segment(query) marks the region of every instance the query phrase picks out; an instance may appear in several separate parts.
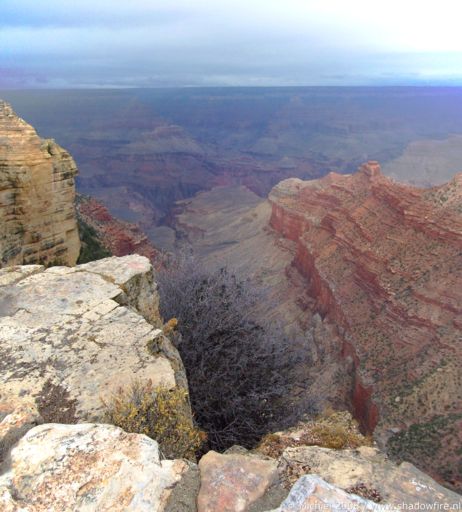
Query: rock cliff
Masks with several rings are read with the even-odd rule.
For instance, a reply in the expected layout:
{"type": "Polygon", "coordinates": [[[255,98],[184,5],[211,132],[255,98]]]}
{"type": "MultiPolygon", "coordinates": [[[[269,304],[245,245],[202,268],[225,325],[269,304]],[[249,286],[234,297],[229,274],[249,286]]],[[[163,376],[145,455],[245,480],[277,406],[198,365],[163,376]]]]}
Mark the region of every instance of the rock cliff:
{"type": "Polygon", "coordinates": [[[83,220],[86,224],[95,230],[98,239],[109,252],[115,256],[123,256],[135,253],[147,257],[152,262],[158,261],[160,257],[159,252],[137,225],[119,220],[113,217],[105,206],[95,199],[87,196],[83,196],[78,194],[76,204],[79,220],[83,220]]]}
{"type": "Polygon", "coordinates": [[[40,139],[34,129],[16,115],[8,104],[0,101],[0,265],[43,263],[75,264],[79,255],[80,245],[74,207],[74,178],[77,173],[75,162],[70,155],[53,141],[40,139]]]}
{"type": "Polygon", "coordinates": [[[327,320],[336,325],[341,341],[341,355],[354,364],[354,382],[352,392],[353,410],[365,429],[376,434],[393,455],[413,461],[454,486],[461,486],[460,449],[462,442],[462,371],[459,363],[461,359],[462,249],[462,175],[458,175],[446,185],[429,189],[419,189],[397,183],[383,176],[377,162],[368,162],[354,175],[330,174],[321,179],[306,182],[296,179],[283,181],[272,190],[269,198],[272,205],[271,226],[281,237],[295,242],[292,263],[307,280],[309,293],[315,301],[315,309],[327,320]]]}

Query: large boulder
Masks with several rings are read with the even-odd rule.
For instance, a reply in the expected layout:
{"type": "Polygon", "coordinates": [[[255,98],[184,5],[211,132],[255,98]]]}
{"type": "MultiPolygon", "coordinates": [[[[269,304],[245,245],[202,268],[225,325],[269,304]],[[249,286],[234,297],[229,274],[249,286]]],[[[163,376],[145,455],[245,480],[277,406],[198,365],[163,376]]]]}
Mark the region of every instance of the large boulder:
{"type": "Polygon", "coordinates": [[[128,434],[115,426],[86,423],[75,425],[47,424],[35,427],[26,434],[11,451],[8,462],[9,468],[0,478],[0,509],[5,512],[46,512],[84,511],[91,512],[154,512],[193,511],[195,494],[198,486],[198,473],[195,465],[183,460],[160,460],[157,442],[141,434],[128,434]],[[184,492],[178,492],[184,484],[183,479],[188,482],[188,488],[192,498],[187,504],[184,499],[177,500],[184,492]]]}
{"type": "Polygon", "coordinates": [[[177,351],[159,328],[161,321],[158,310],[158,298],[151,265],[147,258],[135,255],[118,258],[114,257],[75,267],[53,267],[46,270],[42,266],[12,267],[0,271],[0,371],[2,378],[0,397],[4,402],[14,399],[35,399],[45,422],[101,421],[103,415],[103,402],[119,387],[129,386],[133,380],[147,381],[170,388],[186,386],[185,373],[177,351]]]}
{"type": "Polygon", "coordinates": [[[238,453],[220,454],[210,450],[199,462],[199,467],[201,474],[201,485],[198,497],[198,512],[246,512],[252,504],[259,500],[277,479],[277,464],[276,460],[246,453],[238,453]]]}

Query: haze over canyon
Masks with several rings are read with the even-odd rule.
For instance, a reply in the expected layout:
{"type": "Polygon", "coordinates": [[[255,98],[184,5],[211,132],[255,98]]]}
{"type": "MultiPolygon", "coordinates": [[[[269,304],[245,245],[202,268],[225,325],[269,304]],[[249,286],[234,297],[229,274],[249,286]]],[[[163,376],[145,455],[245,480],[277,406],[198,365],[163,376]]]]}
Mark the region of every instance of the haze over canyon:
{"type": "MultiPolygon", "coordinates": [[[[101,419],[90,389],[111,390],[117,368],[154,379],[167,375],[172,387],[187,388],[185,371],[157,309],[156,272],[169,265],[168,253],[191,252],[209,270],[227,269],[266,289],[268,300],[257,307],[267,326],[280,325],[291,343],[306,355],[308,363],[293,368],[300,382],[287,399],[297,397],[313,422],[313,403],[320,410],[350,411],[360,428],[393,463],[409,462],[450,489],[461,492],[462,402],[462,90],[455,88],[296,88],[238,89],[206,89],[65,91],[4,91],[1,96],[12,103],[0,102],[1,253],[4,269],[0,311],[0,344],[8,377],[8,396],[36,398],[41,404],[49,382],[59,379],[69,396],[75,422],[101,419]],[[115,322],[125,332],[124,353],[131,342],[138,350],[124,359],[107,337],[115,322]],[[88,263],[81,261],[84,248],[98,248],[98,256],[126,256],[88,263]],[[145,366],[145,348],[162,336],[154,364],[145,366]],[[91,382],[78,383],[87,366],[95,373],[91,382]],[[111,359],[111,377],[105,375],[103,358],[111,359]],[[77,362],[81,350],[85,355],[85,368],[77,362]],[[54,308],[61,313],[41,318],[54,308]]],[[[215,455],[203,457],[201,490],[207,485],[207,461],[215,455]]],[[[177,464],[182,476],[194,469],[177,464]]],[[[180,480],[173,468],[168,478],[180,480]]]]}

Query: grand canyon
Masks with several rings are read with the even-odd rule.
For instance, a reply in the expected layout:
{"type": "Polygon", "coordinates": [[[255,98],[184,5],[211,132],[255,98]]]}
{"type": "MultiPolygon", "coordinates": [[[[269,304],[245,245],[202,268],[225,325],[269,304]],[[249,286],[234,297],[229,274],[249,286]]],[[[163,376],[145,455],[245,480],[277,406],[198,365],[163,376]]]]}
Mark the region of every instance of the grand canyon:
{"type": "MultiPolygon", "coordinates": [[[[271,495],[273,509],[283,501],[272,494],[276,473],[284,466],[278,478],[287,478],[287,465],[318,467],[320,477],[341,488],[321,488],[333,500],[342,500],[334,492],[349,492],[338,474],[329,476],[334,464],[375,468],[362,477],[395,504],[410,497],[409,482],[423,481],[435,496],[452,504],[461,490],[462,400],[461,342],[462,324],[462,171],[460,89],[385,90],[363,89],[336,90],[275,88],[261,91],[245,90],[73,91],[69,93],[6,91],[3,95],[40,135],[58,140],[43,139],[4,102],[0,103],[0,168],[2,172],[2,250],[0,347],[8,383],[0,395],[9,414],[23,415],[20,397],[35,398],[40,408],[29,409],[23,423],[78,423],[61,431],[38,426],[51,452],[75,437],[91,435],[111,457],[118,457],[103,443],[98,424],[89,433],[79,422],[102,420],[89,388],[106,393],[115,386],[104,370],[105,358],[115,367],[156,380],[165,375],[171,389],[187,389],[186,375],[158,311],[156,272],[169,264],[168,254],[191,252],[210,270],[224,267],[266,289],[269,300],[257,307],[268,326],[277,323],[296,347],[308,354],[309,364],[295,369],[299,377],[294,396],[323,410],[346,411],[357,421],[357,435],[375,446],[350,447],[333,455],[309,449],[328,450],[301,444],[296,430],[278,434],[280,443],[289,443],[278,461],[265,459],[269,453],[209,452],[199,461],[200,485],[198,511],[238,510],[225,507],[215,483],[234,476],[233,465],[268,481],[259,498],[271,495]],[[58,382],[74,421],[58,421],[43,407],[45,390],[58,382]],[[76,266],[79,248],[92,243],[81,236],[85,229],[111,257],[76,266]],[[152,338],[160,344],[154,363],[146,366],[145,344],[152,338]],[[390,490],[395,485],[377,474],[395,475],[398,467],[405,490],[390,490]],[[95,385],[79,382],[86,369],[91,368],[95,385]],[[137,351],[124,359],[118,348],[131,344],[137,351]],[[107,338],[119,329],[124,343],[107,338]],[[59,304],[60,313],[41,318],[59,304]]],[[[0,498],[15,511],[27,498],[27,489],[14,484],[29,450],[33,450],[34,436],[14,438],[23,452],[13,450],[14,469],[0,477],[0,498]]],[[[197,478],[195,465],[166,460],[162,470],[169,489],[177,482],[197,478]]],[[[50,487],[58,486],[60,471],[52,454],[50,487]]],[[[153,503],[172,503],[171,495],[150,496],[153,503]]],[[[303,421],[317,421],[308,407],[303,421]]],[[[232,481],[242,493],[246,483],[232,481]]],[[[103,436],[122,436],[109,429],[103,436]]],[[[123,438],[120,443],[142,442],[123,438]]]]}
{"type": "Polygon", "coordinates": [[[462,72],[461,1],[276,0],[130,0],[0,0],[0,512],[454,512],[462,510],[462,72]]]}

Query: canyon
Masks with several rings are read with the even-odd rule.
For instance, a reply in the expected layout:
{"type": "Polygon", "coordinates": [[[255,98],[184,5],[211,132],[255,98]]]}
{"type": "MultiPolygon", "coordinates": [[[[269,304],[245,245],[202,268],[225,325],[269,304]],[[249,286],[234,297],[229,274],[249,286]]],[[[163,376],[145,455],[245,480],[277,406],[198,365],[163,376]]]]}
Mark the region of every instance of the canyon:
{"type": "Polygon", "coordinates": [[[366,432],[373,432],[380,445],[391,454],[411,461],[458,489],[461,485],[460,456],[457,451],[462,442],[462,374],[460,368],[462,262],[462,175],[457,175],[445,185],[424,190],[398,183],[383,175],[377,162],[368,162],[352,175],[330,174],[317,180],[290,179],[277,184],[265,201],[243,188],[215,189],[179,203],[176,213],[176,228],[182,239],[188,240],[197,254],[213,267],[224,264],[267,285],[278,306],[265,313],[266,317],[284,323],[295,338],[312,353],[312,368],[306,370],[307,395],[320,396],[328,403],[350,408],[366,432]]]}
{"type": "MultiPolygon", "coordinates": [[[[384,175],[377,161],[369,161],[352,174],[331,173],[316,179],[285,178],[296,173],[311,178],[322,173],[320,164],[301,157],[296,166],[285,158],[274,169],[275,155],[257,162],[229,152],[220,168],[210,163],[210,148],[189,135],[184,128],[151,119],[135,101],[128,111],[137,113],[130,141],[121,142],[107,162],[99,145],[92,157],[92,144],[86,145],[96,173],[86,184],[109,184],[100,189],[102,200],[80,195],[74,205],[76,166],[71,156],[53,141],[40,139],[34,129],[15,115],[9,105],[0,102],[1,231],[2,267],[0,274],[0,349],[6,385],[0,397],[2,402],[34,401],[58,388],[75,421],[101,421],[101,404],[94,393],[106,393],[118,383],[117,375],[135,375],[187,389],[186,379],[176,350],[162,331],[153,268],[161,257],[154,236],[164,229],[165,246],[171,250],[191,247],[205,265],[215,269],[224,266],[267,287],[269,299],[258,307],[265,321],[281,323],[298,348],[309,353],[310,366],[293,369],[300,374],[300,387],[293,392],[304,402],[323,408],[350,409],[366,434],[373,435],[380,448],[398,462],[409,461],[445,485],[457,490],[462,488],[461,456],[462,434],[461,306],[462,302],[462,173],[444,184],[423,189],[400,183],[384,175]],[[74,267],[79,254],[78,217],[92,228],[105,247],[118,257],[135,252],[144,255],[111,258],[74,267]],[[155,358],[145,347],[155,339],[161,349],[155,358]],[[146,137],[138,138],[139,122],[146,128],[146,137]],[[137,172],[124,172],[133,164],[137,172]]],[[[46,437],[52,453],[84,435],[83,458],[90,445],[106,435],[135,446],[138,455],[147,442],[97,424],[68,430],[45,426],[20,440],[18,452],[8,452],[17,465],[0,478],[0,502],[17,511],[16,496],[27,491],[14,489],[15,475],[41,435],[46,437]]],[[[350,499],[328,485],[349,489],[329,479],[331,462],[321,467],[328,486],[310,476],[297,484],[306,494],[320,492],[341,501],[350,499]]],[[[405,462],[398,466],[407,485],[417,479],[444,496],[455,497],[405,462]]],[[[165,475],[168,489],[198,468],[174,460],[165,475]]],[[[26,425],[57,420],[39,410],[35,415],[28,410],[26,425]]],[[[104,131],[114,121],[115,133],[125,129],[127,118],[122,114],[99,127],[104,131]]],[[[299,453],[294,458],[304,467],[321,455],[299,453]]],[[[262,472],[270,471],[263,496],[275,476],[274,461],[262,472]]],[[[372,461],[360,462],[377,469],[381,462],[371,453],[372,461]]],[[[150,497],[167,504],[169,493],[150,497]]],[[[236,467],[255,467],[237,457],[236,467]]],[[[81,499],[69,493],[70,502],[81,499]]],[[[445,160],[444,173],[452,167],[445,160]]],[[[149,451],[156,458],[156,444],[149,451]]],[[[195,476],[194,497],[199,485],[195,476]]],[[[46,463],[55,465],[54,455],[46,463]]]]}
{"type": "Polygon", "coordinates": [[[328,171],[353,172],[364,160],[373,159],[383,162],[385,173],[405,181],[428,185],[442,184],[453,174],[461,171],[457,135],[462,133],[462,92],[456,88],[327,88],[307,87],[277,88],[211,88],[41,91],[2,91],[2,96],[13,104],[19,115],[31,122],[45,137],[55,137],[75,158],[80,172],[77,181],[78,192],[101,200],[115,218],[132,223],[137,223],[155,244],[165,236],[155,228],[166,223],[174,203],[218,186],[245,186],[261,197],[266,197],[273,186],[287,178],[311,179],[321,177],[328,171]],[[432,156],[431,172],[421,163],[432,156]]]}

